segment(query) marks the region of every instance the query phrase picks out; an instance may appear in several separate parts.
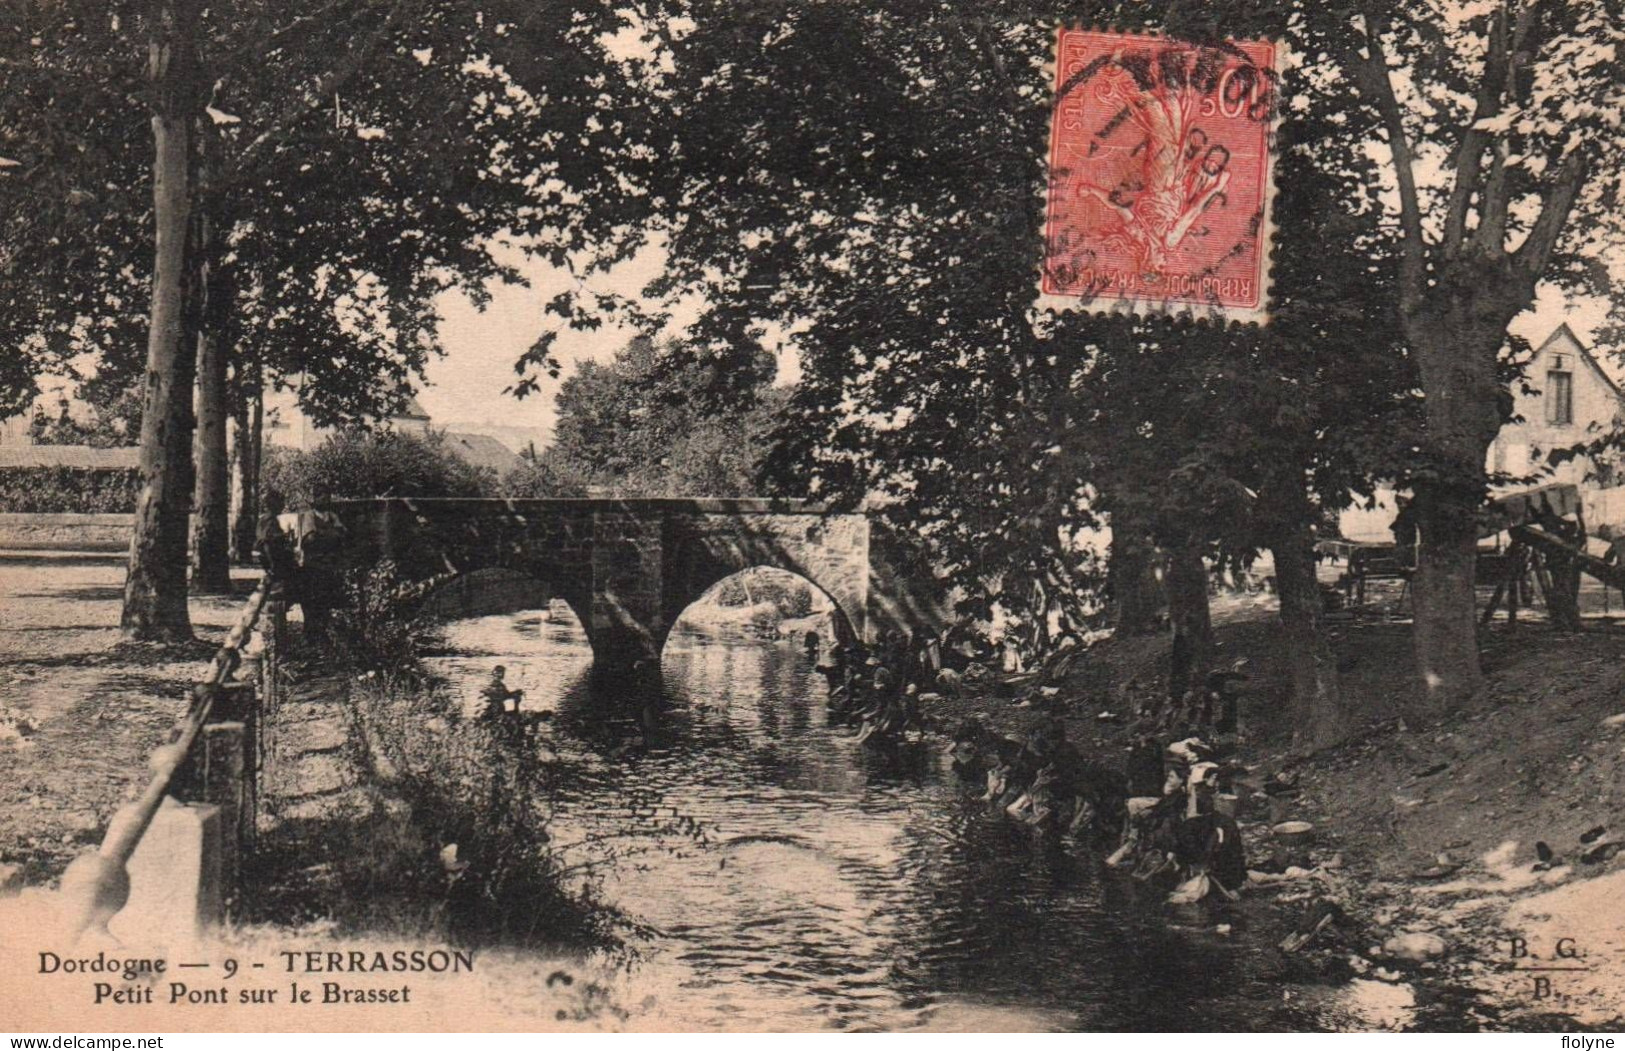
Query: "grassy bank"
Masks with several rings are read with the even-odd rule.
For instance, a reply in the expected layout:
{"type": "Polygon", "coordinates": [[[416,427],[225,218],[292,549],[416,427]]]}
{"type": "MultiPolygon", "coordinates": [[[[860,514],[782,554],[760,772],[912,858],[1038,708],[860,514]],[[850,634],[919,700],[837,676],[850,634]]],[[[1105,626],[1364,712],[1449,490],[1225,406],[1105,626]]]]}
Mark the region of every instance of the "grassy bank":
{"type": "Polygon", "coordinates": [[[553,772],[535,745],[533,723],[465,718],[448,685],[425,671],[416,654],[437,639],[434,624],[400,612],[387,565],[360,584],[356,608],[335,614],[333,641],[314,645],[296,639],[291,664],[303,698],[283,721],[322,727],[313,737],[306,731],[304,755],[284,757],[284,763],[317,765],[316,777],[294,773],[285,790],[306,795],[281,811],[262,852],[254,916],[263,923],[319,917],[342,936],[392,934],[472,946],[554,950],[602,949],[615,945],[612,912],[591,899],[591,882],[568,870],[552,847],[548,829],[553,807],[553,772]],[[307,794],[323,768],[333,771],[331,795],[307,794]]]}

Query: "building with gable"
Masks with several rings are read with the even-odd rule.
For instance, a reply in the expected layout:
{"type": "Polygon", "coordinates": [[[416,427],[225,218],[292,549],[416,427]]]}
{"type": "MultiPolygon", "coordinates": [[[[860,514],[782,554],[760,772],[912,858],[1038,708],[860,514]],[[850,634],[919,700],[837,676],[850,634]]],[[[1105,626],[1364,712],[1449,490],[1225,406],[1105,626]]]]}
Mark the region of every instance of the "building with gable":
{"type": "Polygon", "coordinates": [[[1625,482],[1619,458],[1576,457],[1552,468],[1549,476],[1545,474],[1549,452],[1602,438],[1625,422],[1625,396],[1567,324],[1561,325],[1539,346],[1525,372],[1524,382],[1514,388],[1514,420],[1502,427],[1487,456],[1487,468],[1494,474],[1522,478],[1541,474],[1534,482],[1510,482],[1504,488],[1523,488],[1530,484],[1571,483],[1585,489],[1609,488],[1625,482]]]}
{"type": "MultiPolygon", "coordinates": [[[[1543,485],[1565,482],[1579,487],[1588,526],[1625,524],[1625,456],[1575,457],[1555,466],[1548,465],[1548,454],[1603,437],[1625,423],[1625,395],[1567,324],[1561,324],[1539,345],[1525,371],[1523,381],[1514,387],[1514,419],[1503,426],[1486,455],[1486,466],[1492,475],[1509,479],[1494,487],[1492,496],[1543,485]]],[[[1339,514],[1339,532],[1342,539],[1370,543],[1392,543],[1391,525],[1397,513],[1396,493],[1390,486],[1380,486],[1373,507],[1358,503],[1339,514]]]]}

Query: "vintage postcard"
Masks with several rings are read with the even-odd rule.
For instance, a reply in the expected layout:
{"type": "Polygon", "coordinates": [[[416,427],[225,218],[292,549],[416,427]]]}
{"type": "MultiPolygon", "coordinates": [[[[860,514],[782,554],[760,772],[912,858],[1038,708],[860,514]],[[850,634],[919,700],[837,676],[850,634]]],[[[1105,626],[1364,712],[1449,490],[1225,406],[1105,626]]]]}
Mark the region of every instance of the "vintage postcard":
{"type": "Polygon", "coordinates": [[[1615,0],[1052,5],[562,0],[8,0],[0,5],[0,1027],[24,1039],[91,1033],[1558,1033],[1591,1051],[1625,1020],[1625,180],[1625,22],[1615,0]]]}

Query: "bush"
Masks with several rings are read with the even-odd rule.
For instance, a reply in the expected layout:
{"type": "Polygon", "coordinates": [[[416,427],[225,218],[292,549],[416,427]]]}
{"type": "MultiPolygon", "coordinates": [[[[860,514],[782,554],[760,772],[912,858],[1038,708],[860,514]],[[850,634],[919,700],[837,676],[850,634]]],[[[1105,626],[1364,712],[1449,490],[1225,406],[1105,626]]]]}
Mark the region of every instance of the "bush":
{"type": "Polygon", "coordinates": [[[442,434],[420,436],[391,431],[364,432],[356,431],[333,434],[315,449],[308,451],[274,448],[267,451],[262,471],[262,491],[280,491],[290,508],[306,507],[323,499],[363,499],[394,496],[423,497],[476,497],[496,495],[498,486],[494,472],[472,466],[446,447],[442,434]]]}
{"type": "Polygon", "coordinates": [[[131,469],[88,470],[63,467],[28,467],[0,469],[0,513],[99,513],[126,514],[134,511],[140,484],[139,472],[131,469]]]}
{"type": "Polygon", "coordinates": [[[349,689],[349,711],[362,763],[380,787],[409,803],[413,837],[385,847],[405,856],[366,858],[367,869],[403,872],[406,894],[439,899],[432,914],[442,929],[434,933],[462,944],[504,944],[536,948],[557,946],[606,947],[615,944],[613,914],[570,885],[576,882],[551,843],[546,825],[553,804],[549,770],[536,758],[536,744],[519,725],[465,719],[443,685],[413,674],[387,672],[364,675],[349,689]],[[448,873],[436,857],[441,850],[455,852],[455,871],[448,873]]]}
{"type": "Polygon", "coordinates": [[[405,676],[419,675],[417,654],[440,643],[439,622],[422,612],[421,600],[425,584],[404,580],[395,562],[385,560],[366,568],[355,570],[346,582],[349,604],[333,611],[332,645],[338,648],[344,664],[362,671],[392,671],[405,676]]]}
{"type": "Polygon", "coordinates": [[[502,495],[513,498],[578,498],[588,496],[586,481],[559,463],[557,457],[544,452],[539,458],[529,459],[508,473],[502,480],[502,495]]]}
{"type": "Polygon", "coordinates": [[[717,605],[725,607],[739,607],[761,603],[772,603],[782,618],[806,617],[814,611],[814,586],[796,574],[768,567],[754,567],[727,578],[717,587],[713,599],[717,605]]]}

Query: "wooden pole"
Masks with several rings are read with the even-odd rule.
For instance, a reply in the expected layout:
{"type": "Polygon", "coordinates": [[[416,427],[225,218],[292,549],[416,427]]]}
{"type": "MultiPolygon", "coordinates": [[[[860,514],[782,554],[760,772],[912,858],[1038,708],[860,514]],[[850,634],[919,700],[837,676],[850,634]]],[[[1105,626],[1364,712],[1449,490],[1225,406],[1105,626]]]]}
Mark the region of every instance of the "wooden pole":
{"type": "Polygon", "coordinates": [[[1509,629],[1516,626],[1519,603],[1524,599],[1528,569],[1529,553],[1527,546],[1519,545],[1517,558],[1513,567],[1508,597],[1508,607],[1509,629]]]}

